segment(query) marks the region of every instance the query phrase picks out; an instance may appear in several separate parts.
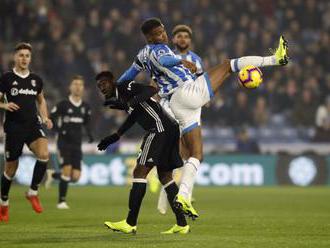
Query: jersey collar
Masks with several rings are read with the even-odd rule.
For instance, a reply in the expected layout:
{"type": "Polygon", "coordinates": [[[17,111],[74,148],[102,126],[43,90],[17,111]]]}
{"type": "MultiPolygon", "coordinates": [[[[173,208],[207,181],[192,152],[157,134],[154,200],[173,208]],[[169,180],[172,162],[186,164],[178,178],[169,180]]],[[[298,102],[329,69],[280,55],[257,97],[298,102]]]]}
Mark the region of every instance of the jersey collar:
{"type": "Polygon", "coordinates": [[[25,78],[26,78],[30,75],[30,71],[29,71],[25,74],[18,73],[14,67],[13,70],[14,74],[15,74],[20,77],[24,79],[25,78]]]}
{"type": "Polygon", "coordinates": [[[79,102],[74,101],[71,95],[69,96],[69,100],[71,103],[72,104],[76,107],[78,107],[82,104],[82,100],[77,101],[79,102]]]}

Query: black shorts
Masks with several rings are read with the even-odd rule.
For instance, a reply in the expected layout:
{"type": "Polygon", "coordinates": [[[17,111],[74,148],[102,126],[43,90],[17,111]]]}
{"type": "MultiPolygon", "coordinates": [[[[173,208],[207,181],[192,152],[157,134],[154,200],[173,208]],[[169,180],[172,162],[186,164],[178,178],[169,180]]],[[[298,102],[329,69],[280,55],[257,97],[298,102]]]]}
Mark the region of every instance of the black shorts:
{"type": "Polygon", "coordinates": [[[46,138],[45,132],[42,127],[39,123],[28,125],[23,125],[14,123],[6,124],[5,125],[5,161],[14,161],[18,159],[22,153],[23,148],[25,143],[28,147],[31,143],[41,137],[46,138]]]}
{"type": "Polygon", "coordinates": [[[145,135],[143,142],[141,146],[137,161],[137,165],[144,165],[149,167],[156,166],[159,171],[165,171],[163,172],[171,171],[177,168],[182,167],[183,163],[182,159],[179,152],[179,147],[180,133],[178,128],[174,128],[160,133],[149,133],[145,135]]]}
{"type": "Polygon", "coordinates": [[[82,153],[81,146],[81,145],[68,144],[58,143],[58,159],[61,166],[62,167],[66,165],[71,165],[73,169],[81,170],[82,153]]]}

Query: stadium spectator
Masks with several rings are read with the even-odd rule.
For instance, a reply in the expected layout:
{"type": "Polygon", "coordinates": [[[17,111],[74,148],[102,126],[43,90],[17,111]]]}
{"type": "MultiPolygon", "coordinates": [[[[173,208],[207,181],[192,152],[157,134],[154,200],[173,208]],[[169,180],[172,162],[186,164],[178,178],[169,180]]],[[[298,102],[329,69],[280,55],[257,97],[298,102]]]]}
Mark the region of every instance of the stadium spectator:
{"type": "Polygon", "coordinates": [[[260,149],[258,144],[256,140],[252,139],[249,134],[248,129],[244,126],[240,128],[239,129],[237,133],[236,152],[239,153],[243,153],[256,154],[260,153],[260,149]]]}
{"type": "Polygon", "coordinates": [[[328,95],[326,99],[324,104],[320,105],[317,110],[316,117],[316,132],[315,136],[314,141],[319,142],[330,142],[330,95],[328,95]]]}

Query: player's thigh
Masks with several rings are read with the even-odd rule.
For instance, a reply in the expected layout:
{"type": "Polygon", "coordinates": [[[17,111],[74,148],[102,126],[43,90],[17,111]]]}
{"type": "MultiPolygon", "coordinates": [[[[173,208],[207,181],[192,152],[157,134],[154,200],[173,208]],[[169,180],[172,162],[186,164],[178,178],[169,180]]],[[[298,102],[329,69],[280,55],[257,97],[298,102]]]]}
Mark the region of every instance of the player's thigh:
{"type": "Polygon", "coordinates": [[[211,68],[206,72],[208,73],[211,86],[213,92],[216,92],[223,83],[231,73],[230,59],[226,59],[224,62],[211,68]]]}
{"type": "Polygon", "coordinates": [[[71,158],[72,171],[71,180],[75,182],[79,180],[80,179],[81,171],[81,169],[82,153],[81,149],[77,149],[73,150],[71,158]]]}
{"type": "Polygon", "coordinates": [[[133,178],[141,178],[145,179],[148,175],[151,170],[152,170],[153,166],[149,165],[148,166],[146,165],[137,164],[133,171],[133,178]]]}
{"type": "Polygon", "coordinates": [[[48,142],[48,141],[44,132],[41,126],[39,125],[35,125],[30,129],[30,133],[27,138],[26,140],[26,144],[28,145],[30,149],[39,160],[43,160],[47,161],[49,159],[48,142]]]}
{"type": "Polygon", "coordinates": [[[18,130],[7,130],[5,133],[4,139],[5,151],[5,161],[9,162],[18,160],[18,159],[21,155],[23,150],[25,139],[25,132],[22,132],[18,130]]]}
{"type": "Polygon", "coordinates": [[[159,159],[166,143],[163,141],[167,139],[165,133],[148,133],[144,138],[143,142],[141,146],[139,155],[137,159],[137,163],[136,170],[138,171],[142,171],[143,175],[147,175],[154,166],[159,164],[159,159]]]}
{"type": "Polygon", "coordinates": [[[154,160],[158,157],[155,156],[158,154],[159,150],[159,140],[159,134],[157,133],[149,133],[147,134],[146,134],[141,145],[137,160],[137,164],[140,165],[146,166],[153,167],[156,161],[154,160]]]}
{"type": "Polygon", "coordinates": [[[180,141],[180,132],[178,127],[177,126],[173,126],[173,127],[167,129],[165,136],[166,137],[165,144],[160,154],[159,158],[157,162],[157,168],[158,172],[171,172],[175,169],[181,167],[182,167],[183,163],[182,159],[180,155],[180,149],[179,145],[180,141]]]}
{"type": "Polygon", "coordinates": [[[193,109],[176,108],[175,111],[173,108],[173,112],[174,112],[179,123],[180,128],[183,135],[188,132],[200,126],[201,124],[201,108],[193,109]]]}

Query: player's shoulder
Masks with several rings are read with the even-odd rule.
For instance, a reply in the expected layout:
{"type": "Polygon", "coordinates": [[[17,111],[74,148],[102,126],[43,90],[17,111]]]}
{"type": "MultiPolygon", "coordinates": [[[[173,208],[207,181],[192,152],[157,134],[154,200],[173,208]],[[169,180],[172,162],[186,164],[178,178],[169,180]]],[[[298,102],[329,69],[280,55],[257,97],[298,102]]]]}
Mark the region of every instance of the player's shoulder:
{"type": "Polygon", "coordinates": [[[128,80],[124,81],[117,85],[118,90],[130,90],[132,85],[132,84],[136,84],[137,83],[133,80],[128,80]]]}
{"type": "Polygon", "coordinates": [[[189,49],[189,54],[190,54],[194,57],[199,60],[201,60],[200,56],[198,55],[194,52],[190,50],[189,49]]]}
{"type": "Polygon", "coordinates": [[[83,108],[90,109],[90,104],[87,102],[83,101],[81,107],[83,108]]]}
{"type": "Polygon", "coordinates": [[[11,70],[9,71],[7,71],[2,74],[0,78],[3,80],[9,79],[15,76],[15,73],[11,70]]]}
{"type": "Polygon", "coordinates": [[[159,53],[159,51],[163,51],[167,53],[168,51],[172,51],[171,50],[167,44],[153,44],[149,46],[151,47],[149,48],[153,49],[151,50],[157,53],[159,53]]]}
{"type": "Polygon", "coordinates": [[[33,79],[40,81],[42,81],[42,78],[37,74],[33,72],[30,72],[30,77],[33,79]]]}

